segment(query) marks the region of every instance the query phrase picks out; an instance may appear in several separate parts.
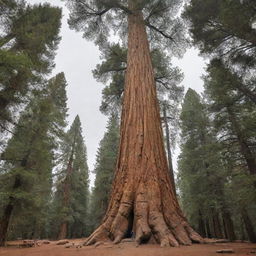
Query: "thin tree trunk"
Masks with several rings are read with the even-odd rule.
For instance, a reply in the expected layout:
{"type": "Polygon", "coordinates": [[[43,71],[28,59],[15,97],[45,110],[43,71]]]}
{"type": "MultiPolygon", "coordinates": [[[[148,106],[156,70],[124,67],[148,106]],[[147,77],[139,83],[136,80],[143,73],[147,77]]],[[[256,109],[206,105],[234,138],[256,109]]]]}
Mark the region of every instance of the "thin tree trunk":
{"type": "MultiPolygon", "coordinates": [[[[63,205],[61,205],[65,208],[68,208],[70,203],[70,187],[71,177],[73,170],[73,159],[74,149],[74,145],[72,146],[72,150],[68,163],[67,168],[66,177],[64,181],[63,188],[63,205]]],[[[61,223],[59,232],[58,237],[59,240],[64,239],[67,237],[68,226],[68,222],[65,218],[61,223]]]]}
{"type": "Polygon", "coordinates": [[[198,215],[198,231],[199,233],[202,237],[206,237],[205,223],[204,222],[201,210],[199,208],[198,215]]]}
{"type": "Polygon", "coordinates": [[[249,240],[254,243],[256,243],[256,233],[255,233],[253,225],[249,216],[246,209],[244,207],[241,211],[242,218],[245,225],[245,228],[247,232],[249,240]]]}
{"type": "Polygon", "coordinates": [[[214,233],[214,237],[217,238],[223,238],[223,235],[220,222],[219,217],[218,211],[217,213],[215,209],[213,209],[212,214],[213,227],[214,233]]]}
{"type": "MultiPolygon", "coordinates": [[[[9,196],[9,201],[4,210],[3,216],[2,217],[0,221],[0,246],[4,246],[6,240],[8,228],[10,220],[13,210],[15,202],[15,200],[13,196],[9,196]]],[[[21,181],[19,176],[18,174],[15,178],[15,181],[13,186],[13,190],[14,190],[18,189],[21,185],[21,181]]]]}
{"type": "Polygon", "coordinates": [[[206,229],[206,233],[207,233],[206,237],[211,238],[213,237],[210,227],[209,221],[208,217],[205,222],[206,229]]]}
{"type": "Polygon", "coordinates": [[[234,227],[232,219],[229,211],[225,209],[222,212],[222,214],[224,230],[226,238],[230,240],[230,241],[234,241],[236,238],[234,230],[234,227]]]}
{"type": "Polygon", "coordinates": [[[153,71],[144,20],[141,11],[136,9],[133,5],[137,1],[129,0],[129,8],[133,13],[128,15],[128,56],[123,105],[121,123],[119,153],[116,169],[115,176],[112,187],[112,192],[107,212],[101,224],[87,240],[86,244],[89,245],[101,240],[113,240],[115,244],[119,242],[124,238],[127,233],[130,233],[129,227],[133,227],[133,231],[137,243],[147,242],[151,238],[155,240],[163,246],[178,246],[179,244],[190,245],[192,240],[199,242],[203,240],[189,225],[182,213],[173,190],[164,146],[159,109],[157,98],[153,71]]]}
{"type": "Polygon", "coordinates": [[[67,236],[68,225],[67,221],[65,221],[61,223],[59,232],[58,236],[58,240],[65,239],[67,236]]]}
{"type": "Polygon", "coordinates": [[[240,235],[241,233],[240,238],[243,242],[244,241],[246,240],[245,230],[244,227],[244,223],[242,215],[240,218],[240,235]]]}
{"type": "MultiPolygon", "coordinates": [[[[4,210],[4,214],[1,220],[0,221],[0,246],[3,246],[5,243],[6,238],[9,224],[10,220],[15,204],[15,199],[13,196],[9,196],[9,201],[4,210]]],[[[27,153],[23,158],[20,165],[21,167],[26,168],[28,165],[28,161],[31,153],[31,149],[30,147],[27,153]]],[[[16,175],[15,178],[14,184],[12,190],[13,192],[21,187],[22,183],[20,175],[16,175]]],[[[40,129],[40,127],[31,138],[30,142],[30,146],[31,145],[35,138],[35,136],[37,136],[40,129]]]]}
{"type": "MultiPolygon", "coordinates": [[[[4,210],[4,213],[2,218],[0,221],[0,246],[4,246],[5,243],[8,230],[8,228],[11,216],[14,208],[15,203],[15,199],[13,196],[9,196],[9,201],[4,210]]],[[[21,185],[22,184],[21,180],[20,175],[16,175],[15,178],[12,190],[13,191],[17,190],[21,185]]],[[[26,156],[25,156],[21,162],[21,167],[24,167],[24,169],[27,165],[28,160],[30,153],[30,149],[29,151],[26,156]]]]}
{"type": "Polygon", "coordinates": [[[168,162],[169,170],[171,178],[172,185],[173,189],[173,191],[176,197],[176,189],[174,175],[174,171],[172,163],[172,158],[171,149],[170,140],[169,127],[167,119],[166,111],[166,107],[164,104],[163,108],[164,122],[165,126],[166,144],[167,150],[168,162]]]}
{"type": "Polygon", "coordinates": [[[4,246],[5,244],[8,229],[10,218],[13,210],[13,206],[10,201],[9,203],[5,208],[3,216],[0,223],[0,246],[4,246]]]}

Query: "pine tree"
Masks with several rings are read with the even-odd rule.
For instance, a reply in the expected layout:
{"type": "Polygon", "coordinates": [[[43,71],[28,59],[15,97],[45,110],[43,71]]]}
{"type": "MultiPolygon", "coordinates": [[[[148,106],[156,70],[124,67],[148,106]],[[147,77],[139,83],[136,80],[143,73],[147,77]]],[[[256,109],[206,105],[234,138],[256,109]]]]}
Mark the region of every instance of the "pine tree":
{"type": "Polygon", "coordinates": [[[137,1],[133,0],[123,1],[110,0],[102,1],[95,0],[88,3],[75,0],[66,0],[71,11],[69,23],[73,28],[84,32],[84,36],[93,40],[102,47],[112,29],[119,31],[128,42],[127,67],[126,71],[120,133],[120,146],[111,196],[107,212],[101,224],[87,240],[87,245],[92,244],[100,240],[112,240],[118,243],[133,230],[137,243],[146,242],[152,238],[163,246],[177,246],[181,244],[189,244],[193,241],[202,241],[200,236],[190,227],[182,213],[172,187],[164,146],[160,115],[155,86],[154,72],[151,60],[148,37],[150,37],[150,43],[161,48],[172,47],[172,53],[178,55],[184,51],[187,42],[182,33],[184,26],[176,14],[181,1],[137,1]],[[127,18],[127,22],[123,22],[123,18],[127,18]]]}
{"type": "MultiPolygon", "coordinates": [[[[215,118],[217,125],[220,134],[224,133],[222,139],[228,142],[232,141],[233,144],[236,144],[244,160],[250,174],[255,175],[256,173],[256,162],[254,149],[255,143],[254,139],[255,137],[255,104],[254,104],[243,96],[236,88],[236,83],[240,83],[236,76],[232,76],[228,69],[223,66],[218,60],[213,60],[208,67],[208,74],[205,78],[205,87],[209,102],[211,105],[212,111],[216,113],[215,118]]],[[[241,165],[241,159],[233,159],[238,161],[241,165]]]]}
{"type": "Polygon", "coordinates": [[[54,151],[58,146],[58,138],[62,136],[65,125],[66,111],[67,113],[66,102],[66,95],[65,88],[67,84],[63,73],[62,72],[48,82],[44,90],[36,94],[23,112],[15,129],[13,137],[9,141],[6,149],[1,157],[5,162],[0,176],[1,188],[1,207],[0,232],[0,244],[3,245],[6,239],[7,232],[11,217],[12,215],[12,222],[17,229],[13,235],[17,235],[18,226],[22,226],[20,233],[27,237],[39,237],[46,234],[46,212],[48,211],[52,182],[52,169],[54,165],[54,151]]]}
{"type": "Polygon", "coordinates": [[[86,234],[87,230],[88,204],[89,188],[88,171],[86,149],[83,138],[81,124],[79,116],[76,116],[62,143],[62,153],[59,170],[59,173],[56,186],[56,191],[54,200],[55,214],[54,223],[58,239],[62,239],[68,237],[80,237],[86,234]]]}
{"type": "Polygon", "coordinates": [[[92,228],[96,228],[100,223],[107,209],[108,202],[110,197],[111,187],[112,182],[114,177],[114,172],[117,156],[118,151],[119,131],[119,118],[115,115],[111,115],[108,122],[107,129],[101,142],[98,150],[94,172],[96,174],[94,186],[92,193],[91,206],[91,215],[94,216],[90,219],[93,219],[92,228]]]}
{"type": "Polygon", "coordinates": [[[214,117],[215,127],[216,127],[218,139],[222,146],[223,163],[225,163],[226,169],[230,170],[230,185],[233,196],[235,195],[236,207],[238,214],[242,216],[249,238],[253,242],[256,238],[250,218],[250,213],[255,208],[255,165],[256,161],[255,146],[255,104],[236,88],[236,84],[240,82],[219,60],[212,60],[207,69],[208,73],[205,79],[205,88],[207,99],[214,117]]]}
{"type": "Polygon", "coordinates": [[[183,207],[189,218],[202,236],[215,237],[221,238],[225,237],[231,240],[235,239],[234,227],[230,212],[229,206],[226,201],[224,188],[226,177],[226,172],[222,165],[220,154],[220,147],[217,141],[210,121],[206,106],[202,101],[201,97],[193,90],[189,89],[186,94],[182,108],[181,119],[181,127],[182,131],[181,136],[182,143],[181,148],[181,153],[179,157],[179,186],[181,194],[181,199],[183,207]]]}
{"type": "Polygon", "coordinates": [[[227,0],[192,0],[186,8],[185,17],[191,21],[191,26],[190,30],[195,44],[199,47],[201,52],[211,55],[220,56],[233,62],[238,62],[243,63],[246,65],[255,66],[256,43],[255,30],[252,25],[256,22],[256,17],[255,10],[256,6],[255,1],[247,0],[244,1],[236,0],[231,1],[227,0]]]}
{"type": "Polygon", "coordinates": [[[42,75],[48,73],[54,67],[53,59],[56,48],[60,40],[59,34],[61,17],[61,10],[48,4],[31,6],[24,3],[24,1],[15,1],[5,1],[0,5],[3,10],[0,19],[1,28],[0,45],[0,81],[1,85],[0,96],[0,119],[1,129],[5,130],[8,123],[13,123],[11,111],[13,107],[18,107],[24,101],[24,97],[34,88],[43,83],[38,83],[42,75]]]}

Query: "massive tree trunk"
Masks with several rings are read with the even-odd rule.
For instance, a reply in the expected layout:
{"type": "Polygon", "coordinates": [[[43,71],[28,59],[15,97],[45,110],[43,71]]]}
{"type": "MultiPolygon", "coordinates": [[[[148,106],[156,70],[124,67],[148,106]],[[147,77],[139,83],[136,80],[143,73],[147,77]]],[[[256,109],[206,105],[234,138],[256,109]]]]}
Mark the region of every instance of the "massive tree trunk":
{"type": "Polygon", "coordinates": [[[138,244],[151,240],[155,240],[163,246],[178,246],[179,244],[190,245],[192,241],[201,242],[202,238],[190,226],[182,213],[173,190],[172,184],[168,170],[168,166],[163,141],[163,136],[154,79],[153,71],[145,26],[141,11],[135,10],[131,6],[134,1],[130,1],[130,7],[133,11],[128,16],[128,64],[126,73],[125,90],[122,113],[119,152],[114,181],[112,187],[112,192],[107,212],[101,224],[87,240],[85,244],[89,245],[101,240],[111,240],[117,243],[133,231],[135,235],[135,240],[138,244]]]}

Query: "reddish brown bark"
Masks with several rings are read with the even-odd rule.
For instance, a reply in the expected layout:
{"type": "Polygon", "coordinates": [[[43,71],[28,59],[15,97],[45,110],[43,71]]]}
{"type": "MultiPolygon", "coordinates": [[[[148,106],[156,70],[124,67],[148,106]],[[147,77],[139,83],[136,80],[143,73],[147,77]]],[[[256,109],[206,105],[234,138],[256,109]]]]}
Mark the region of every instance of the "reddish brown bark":
{"type": "Polygon", "coordinates": [[[89,245],[101,240],[111,240],[118,244],[132,228],[135,235],[135,239],[138,244],[153,239],[163,246],[178,246],[179,244],[190,245],[192,241],[201,242],[202,238],[191,228],[182,213],[174,193],[170,176],[164,147],[160,116],[156,93],[154,77],[146,31],[141,11],[130,9],[134,10],[128,16],[128,64],[126,73],[125,90],[122,113],[119,152],[112,192],[107,212],[101,224],[87,240],[85,244],[89,245]]]}
{"type": "MultiPolygon", "coordinates": [[[[67,168],[66,177],[63,183],[63,200],[62,205],[64,208],[68,208],[70,203],[70,195],[71,177],[73,170],[73,166],[72,168],[73,162],[73,148],[69,159],[67,168]]],[[[59,231],[58,238],[59,240],[64,239],[67,237],[68,226],[68,222],[65,218],[61,223],[59,231]]]]}

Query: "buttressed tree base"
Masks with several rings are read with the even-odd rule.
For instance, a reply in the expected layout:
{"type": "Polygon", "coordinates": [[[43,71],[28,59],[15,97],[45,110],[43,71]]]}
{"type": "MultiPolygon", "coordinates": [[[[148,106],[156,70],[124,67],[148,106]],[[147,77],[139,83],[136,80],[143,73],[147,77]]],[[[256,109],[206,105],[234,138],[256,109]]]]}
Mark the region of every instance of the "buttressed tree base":
{"type": "Polygon", "coordinates": [[[95,242],[112,240],[114,243],[118,243],[132,232],[135,234],[135,240],[138,244],[154,240],[162,246],[170,246],[189,245],[193,242],[202,242],[203,240],[190,226],[183,215],[173,191],[163,141],[163,136],[157,99],[153,70],[150,55],[149,45],[147,37],[145,22],[141,10],[134,8],[133,1],[129,1],[129,8],[131,11],[128,15],[128,54],[126,78],[121,123],[121,132],[118,158],[111,196],[107,212],[101,224],[87,240],[86,245],[94,244],[95,242]]]}

